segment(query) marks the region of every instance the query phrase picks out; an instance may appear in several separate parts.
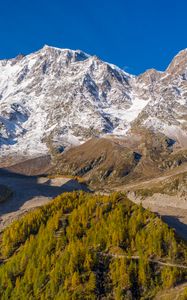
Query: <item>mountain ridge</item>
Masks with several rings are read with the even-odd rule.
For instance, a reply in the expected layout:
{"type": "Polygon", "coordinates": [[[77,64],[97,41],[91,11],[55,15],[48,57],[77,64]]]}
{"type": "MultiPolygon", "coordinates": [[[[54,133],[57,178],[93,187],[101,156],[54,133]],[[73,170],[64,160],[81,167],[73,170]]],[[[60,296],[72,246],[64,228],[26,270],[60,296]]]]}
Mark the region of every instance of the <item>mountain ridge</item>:
{"type": "Polygon", "coordinates": [[[112,64],[104,62],[96,56],[91,56],[79,50],[62,49],[45,45],[42,49],[25,56],[21,55],[12,59],[0,60],[0,151],[2,156],[14,153],[31,156],[49,153],[51,146],[60,149],[64,149],[73,145],[79,145],[92,137],[117,136],[121,137],[132,134],[133,128],[140,127],[145,127],[157,132],[162,132],[175,140],[183,147],[187,146],[187,137],[186,133],[187,123],[187,105],[186,101],[187,89],[186,75],[187,71],[187,51],[183,50],[175,57],[164,73],[151,69],[138,76],[129,74],[112,64]]]}

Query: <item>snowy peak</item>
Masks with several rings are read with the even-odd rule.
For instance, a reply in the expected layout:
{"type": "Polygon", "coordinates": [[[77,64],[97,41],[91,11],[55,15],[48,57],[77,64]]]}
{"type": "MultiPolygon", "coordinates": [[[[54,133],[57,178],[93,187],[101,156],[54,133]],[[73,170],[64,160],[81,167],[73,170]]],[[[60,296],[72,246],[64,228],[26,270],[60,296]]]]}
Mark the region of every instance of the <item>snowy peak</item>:
{"type": "Polygon", "coordinates": [[[186,74],[187,68],[187,49],[183,49],[185,50],[180,51],[174,58],[166,70],[166,72],[172,75],[183,75],[183,73],[186,74]]]}
{"type": "Polygon", "coordinates": [[[127,127],[125,120],[122,115],[118,117],[118,109],[124,110],[132,105],[131,92],[131,76],[114,66],[101,61],[97,56],[90,56],[79,50],[60,49],[48,46],[44,46],[41,50],[29,55],[15,59],[14,64],[12,60],[8,60],[0,66],[0,131],[0,138],[1,150],[4,153],[8,151],[18,151],[26,153],[38,152],[42,153],[47,151],[47,147],[52,143],[56,143],[65,147],[72,144],[78,144],[93,136],[111,132],[120,125],[122,130],[127,127]]]}
{"type": "Polygon", "coordinates": [[[47,54],[48,58],[50,56],[54,57],[63,56],[66,61],[68,62],[72,62],[83,61],[91,56],[89,55],[84,52],[80,50],[63,49],[50,46],[46,45],[44,45],[44,47],[40,50],[37,52],[39,53],[46,56],[47,54]]]}
{"type": "Polygon", "coordinates": [[[108,134],[122,136],[126,135],[133,126],[144,126],[173,135],[173,131],[185,137],[187,109],[187,82],[185,73],[187,69],[186,58],[186,50],[175,57],[173,61],[165,72],[159,72],[153,69],[147,71],[139,76],[130,75],[114,65],[104,62],[96,56],[91,56],[79,50],[61,49],[45,45],[41,50],[25,56],[20,55],[13,59],[0,61],[0,151],[2,155],[18,152],[23,155],[43,154],[47,152],[51,146],[63,148],[81,143],[94,136],[102,136],[108,134]]]}
{"type": "Polygon", "coordinates": [[[159,131],[176,140],[183,146],[187,146],[187,73],[187,51],[183,50],[176,55],[168,67],[165,72],[158,72],[154,70],[149,70],[138,77],[138,83],[141,87],[141,94],[144,99],[149,99],[148,105],[142,110],[135,123],[142,126],[148,127],[155,131],[159,131]]]}

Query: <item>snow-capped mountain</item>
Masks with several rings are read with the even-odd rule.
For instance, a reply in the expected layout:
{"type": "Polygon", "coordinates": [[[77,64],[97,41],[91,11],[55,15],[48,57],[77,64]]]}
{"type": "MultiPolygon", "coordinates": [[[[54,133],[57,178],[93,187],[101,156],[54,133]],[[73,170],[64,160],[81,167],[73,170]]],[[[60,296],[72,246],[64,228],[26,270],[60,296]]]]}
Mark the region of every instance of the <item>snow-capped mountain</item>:
{"type": "Polygon", "coordinates": [[[135,123],[137,123],[142,126],[150,127],[157,131],[157,130],[164,133],[168,136],[179,141],[182,146],[187,146],[187,50],[183,50],[176,56],[168,67],[165,72],[159,72],[155,70],[149,70],[143,74],[137,77],[137,83],[142,85],[142,96],[148,100],[148,104],[139,115],[135,123]]]}
{"type": "Polygon", "coordinates": [[[135,125],[150,127],[156,130],[163,131],[170,137],[180,136],[184,140],[187,122],[187,50],[182,51],[178,54],[165,72],[158,72],[154,70],[150,70],[139,76],[133,76],[113,65],[102,61],[97,56],[91,56],[79,50],[61,49],[45,46],[41,50],[26,56],[20,55],[14,59],[0,61],[0,154],[15,153],[30,155],[46,153],[51,143],[62,147],[79,144],[94,136],[101,136],[107,134],[124,136],[135,125]]]}

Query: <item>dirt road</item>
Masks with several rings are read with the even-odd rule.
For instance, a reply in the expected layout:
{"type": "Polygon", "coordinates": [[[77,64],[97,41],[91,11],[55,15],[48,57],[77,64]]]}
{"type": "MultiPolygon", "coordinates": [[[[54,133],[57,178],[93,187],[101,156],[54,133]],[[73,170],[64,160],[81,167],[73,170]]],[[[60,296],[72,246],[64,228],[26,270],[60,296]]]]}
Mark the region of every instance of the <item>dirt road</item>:
{"type": "MultiPolygon", "coordinates": [[[[163,266],[174,267],[176,268],[187,269],[187,265],[174,263],[170,262],[164,262],[157,259],[155,259],[147,258],[148,262],[155,264],[157,264],[163,266]]],[[[103,256],[104,256],[116,258],[125,258],[129,260],[137,260],[137,261],[141,259],[142,258],[138,255],[134,256],[131,256],[123,254],[118,254],[106,253],[98,252],[103,256]]]]}

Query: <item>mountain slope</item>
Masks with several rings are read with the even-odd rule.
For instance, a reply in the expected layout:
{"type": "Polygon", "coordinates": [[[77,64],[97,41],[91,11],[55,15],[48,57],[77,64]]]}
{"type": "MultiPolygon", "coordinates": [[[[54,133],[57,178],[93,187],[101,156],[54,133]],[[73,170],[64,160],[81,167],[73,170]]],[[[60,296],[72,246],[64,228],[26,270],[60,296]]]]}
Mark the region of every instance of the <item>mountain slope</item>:
{"type": "Polygon", "coordinates": [[[28,214],[21,219],[15,222],[3,232],[1,246],[0,285],[0,296],[2,300],[7,299],[73,299],[153,299],[157,292],[174,286],[185,281],[185,277],[187,273],[186,256],[186,245],[181,241],[177,239],[173,231],[154,214],[132,203],[122,194],[112,194],[108,196],[95,195],[74,192],[61,195],[47,205],[28,214]]]}
{"type": "Polygon", "coordinates": [[[173,139],[178,141],[182,147],[187,147],[187,99],[186,101],[187,93],[187,79],[186,75],[187,69],[187,49],[179,53],[173,60],[165,72],[161,73],[154,70],[150,70],[146,72],[142,75],[138,77],[138,82],[142,82],[146,83],[143,88],[145,99],[149,99],[149,103],[142,111],[135,122],[137,126],[138,125],[145,126],[151,128],[155,131],[160,131],[168,136],[173,139]]]}
{"type": "Polygon", "coordinates": [[[64,146],[71,144],[76,144],[94,135],[106,132],[110,132],[117,127],[123,117],[117,117],[119,106],[122,111],[130,107],[132,103],[130,95],[132,88],[130,84],[131,76],[114,66],[105,63],[94,56],[92,57],[80,51],[76,51],[61,49],[46,46],[39,51],[25,57],[19,57],[13,60],[1,61],[0,66],[0,84],[1,104],[0,108],[1,134],[1,141],[2,149],[18,149],[22,152],[41,153],[45,152],[51,136],[53,140],[64,146]]]}
{"type": "Polygon", "coordinates": [[[80,176],[95,189],[101,188],[110,190],[113,186],[118,186],[122,187],[122,185],[132,184],[165,175],[170,170],[179,171],[179,166],[183,166],[187,161],[187,151],[183,150],[175,149],[175,145],[172,140],[168,138],[163,134],[149,130],[145,128],[134,131],[133,134],[121,138],[117,137],[93,138],[79,146],[73,147],[62,153],[55,153],[53,157],[53,164],[50,171],[53,175],[65,175],[80,176]]]}
{"type": "Polygon", "coordinates": [[[165,72],[159,72],[155,70],[149,70],[139,76],[134,76],[127,73],[115,66],[104,62],[95,56],[91,56],[79,50],[61,49],[45,46],[41,50],[26,56],[21,55],[13,59],[0,61],[0,150],[1,156],[11,154],[19,153],[20,156],[35,156],[47,153],[54,147],[62,150],[71,145],[78,145],[93,137],[108,134],[115,136],[123,136],[131,133],[131,129],[142,127],[150,128],[157,132],[161,131],[178,142],[180,146],[186,147],[187,106],[186,102],[187,88],[187,50],[180,52],[174,59],[165,72]]]}

